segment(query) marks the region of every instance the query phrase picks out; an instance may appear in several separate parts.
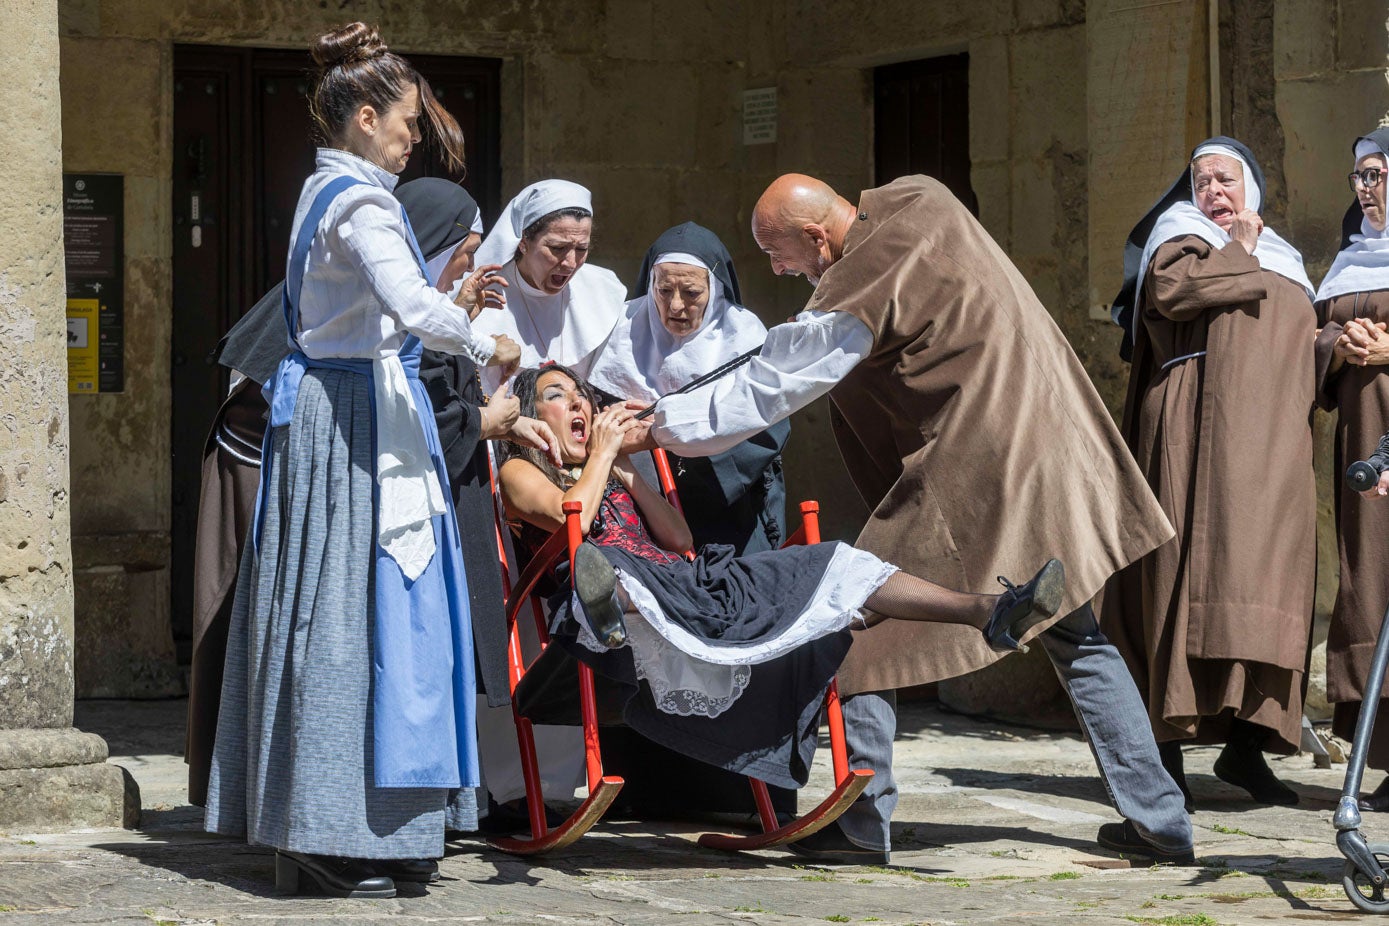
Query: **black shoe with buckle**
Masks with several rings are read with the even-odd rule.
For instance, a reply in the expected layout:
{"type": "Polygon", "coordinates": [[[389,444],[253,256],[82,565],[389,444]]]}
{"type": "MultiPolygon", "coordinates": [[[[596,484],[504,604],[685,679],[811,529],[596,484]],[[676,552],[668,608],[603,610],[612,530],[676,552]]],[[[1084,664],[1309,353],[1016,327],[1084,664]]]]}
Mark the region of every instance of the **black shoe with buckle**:
{"type": "Polygon", "coordinates": [[[1193,866],[1195,862],[1193,847],[1177,850],[1164,849],[1153,844],[1142,836],[1130,820],[1126,819],[1121,823],[1105,823],[1100,828],[1096,839],[1100,846],[1120,853],[1125,856],[1137,856],[1154,864],[1163,863],[1186,867],[1193,866]]]}
{"type": "Polygon", "coordinates": [[[582,605],[583,618],[598,641],[608,648],[618,648],[625,644],[627,637],[622,607],[616,595],[616,577],[613,567],[597,548],[590,543],[583,543],[576,549],[574,566],[574,587],[582,605]]]}
{"type": "Polygon", "coordinates": [[[360,898],[390,898],[396,896],[396,886],[391,878],[378,873],[370,862],[362,860],[284,851],[277,851],[275,859],[275,878],[277,891],[288,894],[300,894],[302,883],[301,875],[308,875],[326,895],[337,897],[360,898]]]}
{"type": "Polygon", "coordinates": [[[1018,641],[1033,626],[1055,615],[1061,604],[1065,589],[1065,573],[1063,564],[1058,559],[1050,559],[1030,581],[1018,587],[1001,575],[996,579],[1006,589],[998,598],[988,623],[983,631],[992,649],[998,652],[1027,651],[1018,641]]]}
{"type": "Polygon", "coordinates": [[[372,860],[371,865],[378,873],[398,882],[422,883],[426,884],[438,881],[440,877],[438,863],[432,859],[400,859],[398,860],[372,860]]]}

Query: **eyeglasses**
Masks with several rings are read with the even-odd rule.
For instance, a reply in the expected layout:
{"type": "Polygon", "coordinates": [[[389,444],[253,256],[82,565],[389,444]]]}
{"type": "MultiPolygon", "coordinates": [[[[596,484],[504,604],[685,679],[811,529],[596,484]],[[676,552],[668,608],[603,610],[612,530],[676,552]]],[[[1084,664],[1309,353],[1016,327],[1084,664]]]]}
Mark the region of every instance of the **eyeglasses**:
{"type": "Polygon", "coordinates": [[[1354,171],[1349,174],[1347,180],[1353,192],[1360,188],[1372,189],[1379,185],[1385,171],[1379,168],[1367,168],[1359,172],[1354,171]]]}

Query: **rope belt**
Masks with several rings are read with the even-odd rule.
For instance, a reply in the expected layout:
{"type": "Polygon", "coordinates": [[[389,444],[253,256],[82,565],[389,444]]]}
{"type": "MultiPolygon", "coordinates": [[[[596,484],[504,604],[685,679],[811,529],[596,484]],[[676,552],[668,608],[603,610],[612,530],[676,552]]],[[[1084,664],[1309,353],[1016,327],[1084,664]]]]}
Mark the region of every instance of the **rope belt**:
{"type": "Polygon", "coordinates": [[[1160,368],[1160,372],[1164,372],[1175,366],[1188,360],[1205,356],[1207,351],[1201,351],[1190,353],[1173,358],[1164,363],[1160,368]]]}

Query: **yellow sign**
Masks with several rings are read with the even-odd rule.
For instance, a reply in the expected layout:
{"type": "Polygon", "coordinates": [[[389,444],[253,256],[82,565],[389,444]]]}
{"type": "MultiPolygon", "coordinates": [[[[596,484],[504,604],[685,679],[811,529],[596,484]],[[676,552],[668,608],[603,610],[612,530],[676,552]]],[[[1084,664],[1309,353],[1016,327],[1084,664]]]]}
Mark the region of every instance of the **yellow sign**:
{"type": "Polygon", "coordinates": [[[68,298],[67,303],[67,338],[70,393],[96,393],[98,389],[99,373],[98,336],[99,300],[92,298],[68,298]]]}

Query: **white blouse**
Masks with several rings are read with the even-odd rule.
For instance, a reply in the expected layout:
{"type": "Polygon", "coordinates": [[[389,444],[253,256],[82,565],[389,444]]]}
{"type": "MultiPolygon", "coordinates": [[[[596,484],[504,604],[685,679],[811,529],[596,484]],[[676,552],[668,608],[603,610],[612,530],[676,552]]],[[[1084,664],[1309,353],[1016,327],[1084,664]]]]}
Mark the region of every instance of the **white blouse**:
{"type": "Polygon", "coordinates": [[[339,149],[319,148],[314,173],[307,180],[296,211],[291,241],[295,240],[316,192],[336,177],[348,175],[366,182],[344,190],[331,204],[314,237],[299,298],[299,342],[305,354],[313,358],[374,358],[397,352],[408,333],[414,333],[426,348],[465,356],[483,366],[495,352],[495,340],[474,332],[466,312],[429,284],[422,273],[408,239],[401,205],[392,194],[398,178],[368,161],[339,149]]]}
{"type": "Polygon", "coordinates": [[[789,322],[770,328],[760,355],[728,375],[690,393],[668,397],[659,401],[651,433],[659,445],[683,456],[706,456],[724,452],[826,394],[872,351],[873,334],[866,324],[847,312],[805,310],[789,322]]]}

